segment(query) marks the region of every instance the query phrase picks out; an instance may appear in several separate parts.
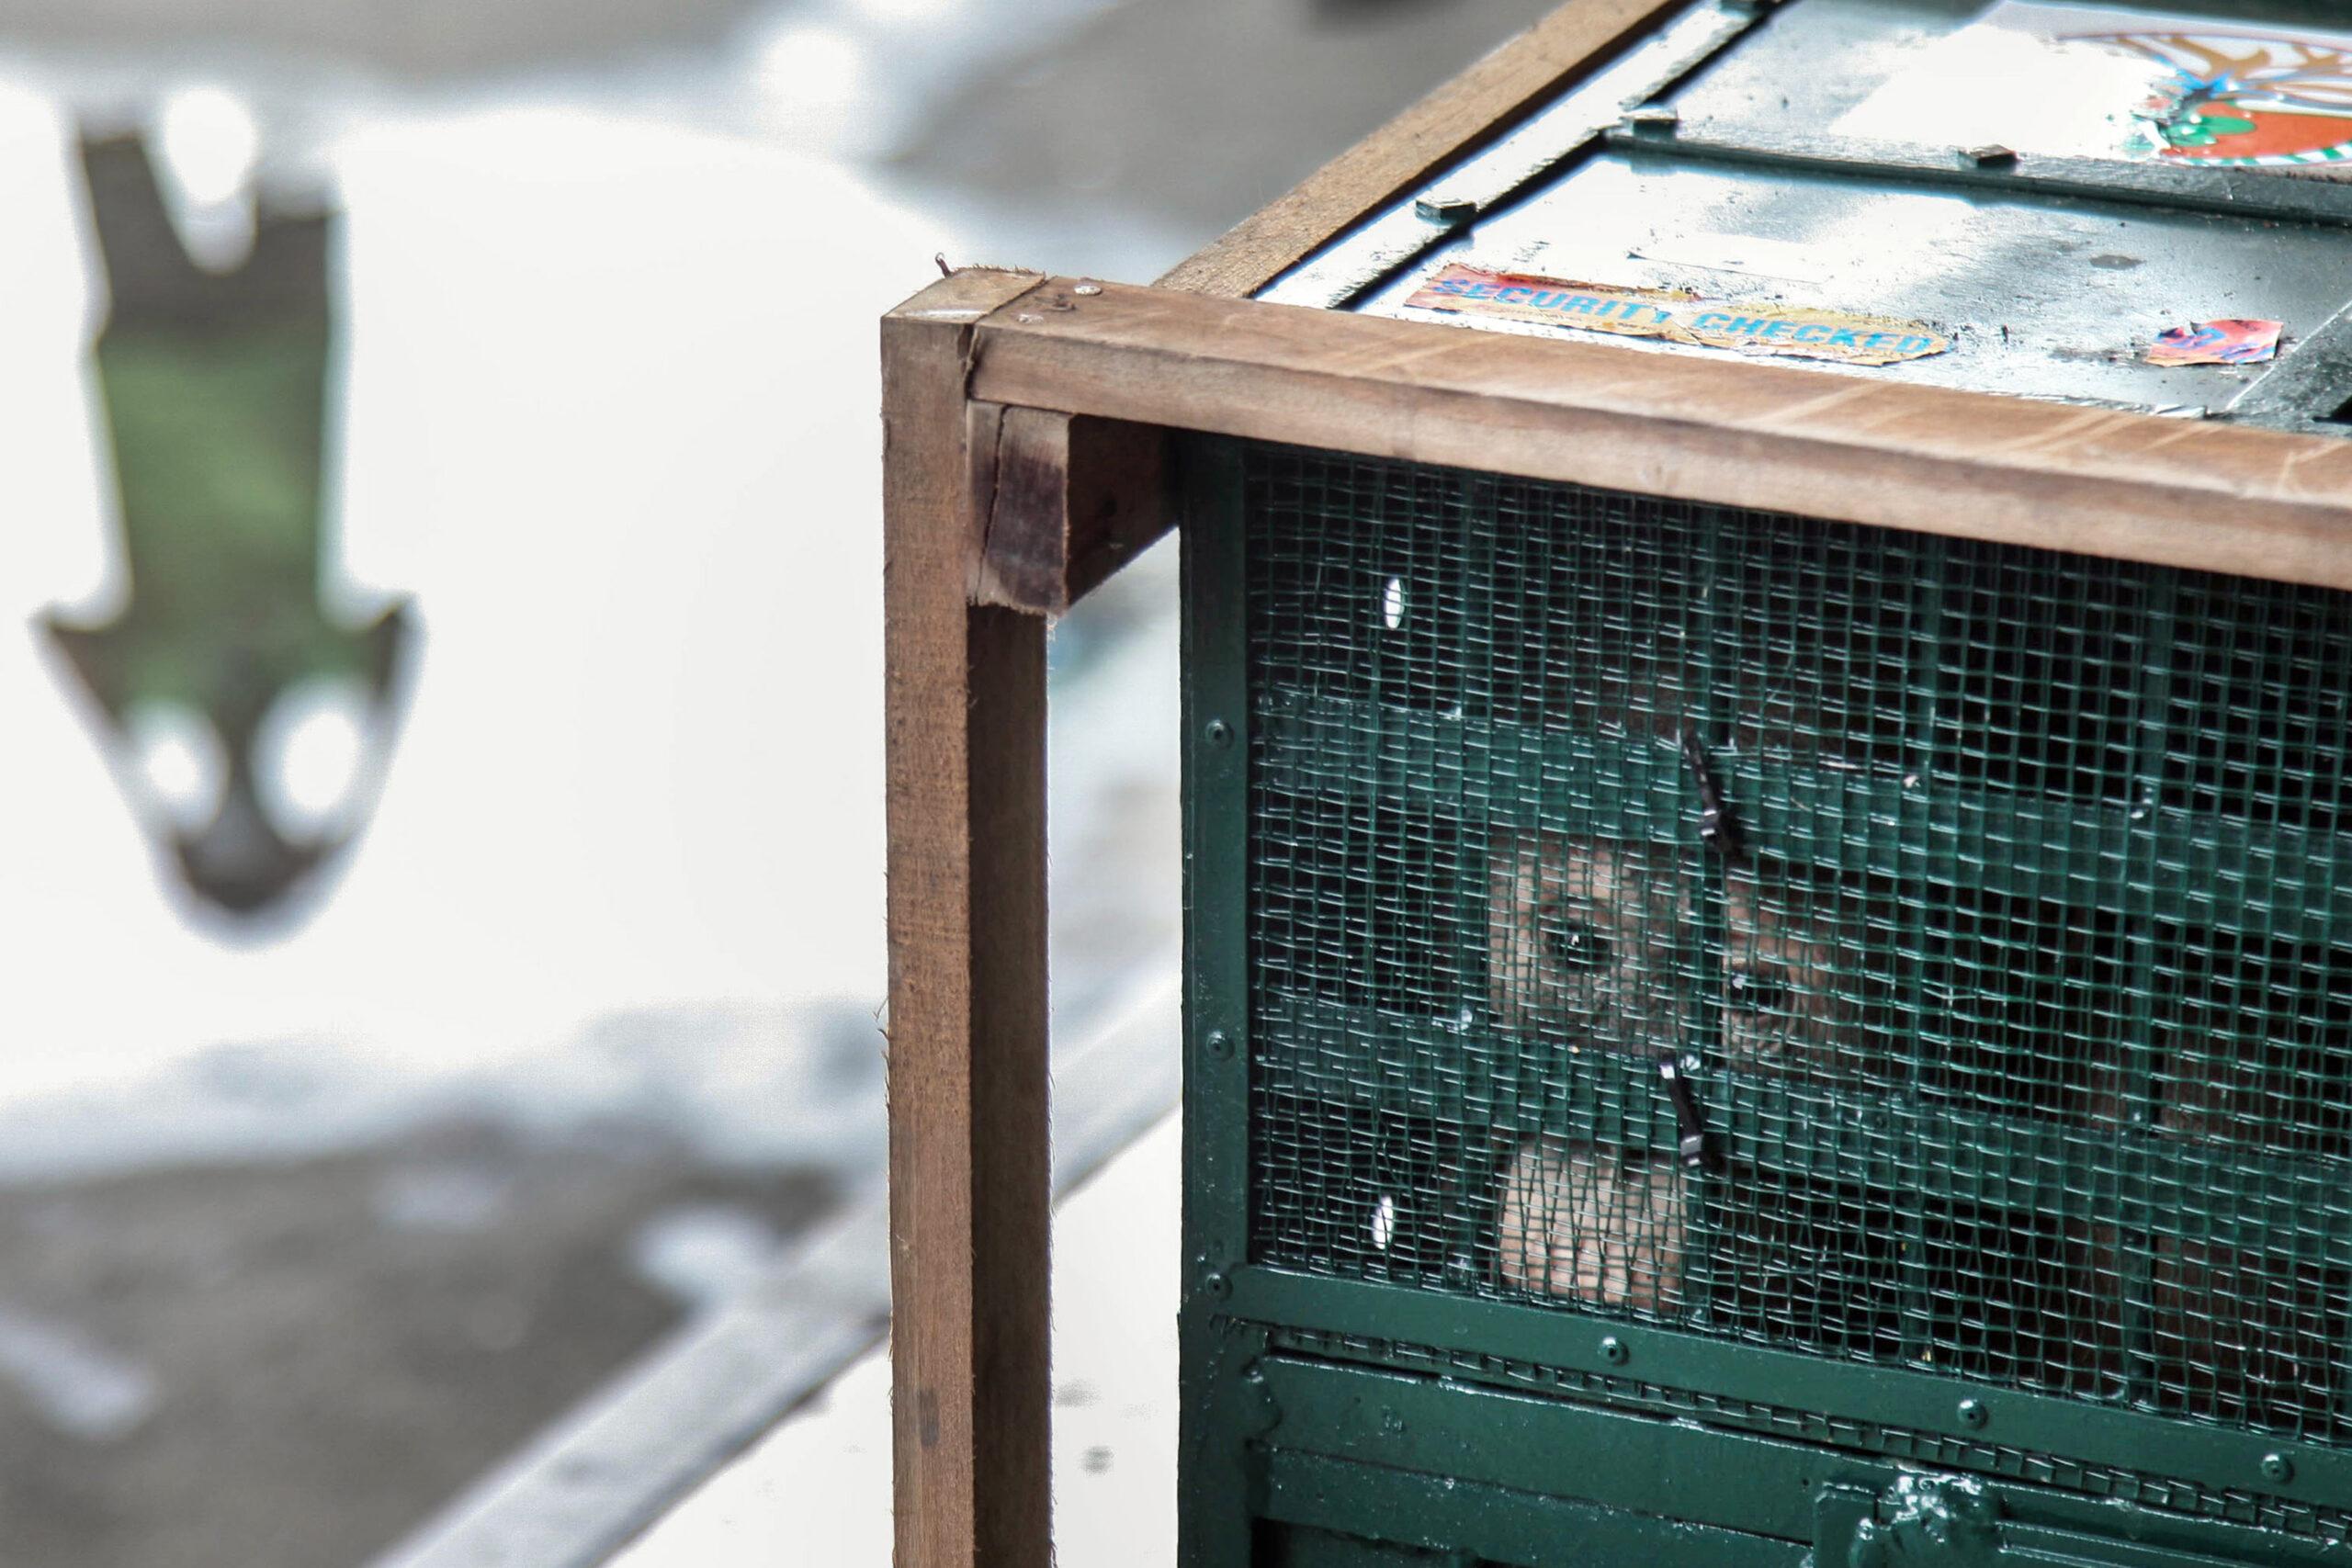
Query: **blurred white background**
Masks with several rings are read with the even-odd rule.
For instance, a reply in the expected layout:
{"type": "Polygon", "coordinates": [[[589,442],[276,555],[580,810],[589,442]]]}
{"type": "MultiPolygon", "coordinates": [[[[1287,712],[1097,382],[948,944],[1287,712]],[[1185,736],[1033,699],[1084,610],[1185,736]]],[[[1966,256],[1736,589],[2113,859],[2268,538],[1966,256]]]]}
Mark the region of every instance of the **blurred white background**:
{"type": "MultiPolygon", "coordinates": [[[[359,1562],[690,1314],[705,1310],[880,1175],[883,957],[876,317],[935,276],[934,254],[1146,281],[1545,8],[1538,0],[1228,0],[1182,8],[1087,0],[697,0],[685,6],[0,0],[0,1562],[55,1568],[359,1562]],[[199,716],[125,749],[36,624],[52,609],[95,624],[149,592],[116,512],[115,453],[91,354],[109,298],[74,143],[80,132],[146,131],[192,256],[233,268],[252,204],[334,212],[334,337],[316,532],[319,601],[345,620],[413,604],[396,726],[328,699],[264,765],[263,791],[359,826],[353,847],[257,916],[231,917],[188,890],[143,799],[218,796],[224,764],[199,716]]],[[[1172,551],[1159,551],[1056,633],[1053,763],[1057,1040],[1172,964],[1177,925],[1172,551]]]]}

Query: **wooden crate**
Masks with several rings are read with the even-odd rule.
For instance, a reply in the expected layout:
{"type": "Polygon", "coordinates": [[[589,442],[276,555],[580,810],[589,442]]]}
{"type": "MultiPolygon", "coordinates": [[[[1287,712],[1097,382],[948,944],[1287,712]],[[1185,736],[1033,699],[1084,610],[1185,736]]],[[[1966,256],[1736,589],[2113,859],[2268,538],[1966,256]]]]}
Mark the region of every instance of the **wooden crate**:
{"type": "MultiPolygon", "coordinates": [[[[927,288],[884,321],[891,943],[890,1089],[899,1561],[931,1565],[1048,1561],[1044,626],[1169,526],[1216,502],[1199,484],[1203,436],[1759,513],[2165,570],[2352,592],[2352,446],[2307,416],[2292,430],[1815,370],[1744,356],[1666,354],[1595,338],[1493,333],[1252,299],[1305,259],[1417,194],[1684,11],[1647,0],[1580,0],[1483,62],[1151,287],[1012,271],[965,270],[927,288]]],[[[1748,1506],[1736,1529],[1694,1506],[1677,1541],[1694,1562],[1770,1538],[1794,1562],[1799,1529],[1844,1543],[1938,1510],[2009,1550],[2072,1551],[2128,1479],[2141,1556],[2083,1556],[2092,1562],[2316,1561],[2329,1547],[2320,1517],[2352,1496],[2352,1455],[2329,1441],[2275,1441],[2226,1416],[1945,1382],[1919,1367],[1822,1377],[1819,1360],[1690,1339],[1642,1317],[1662,1304],[1656,1288],[1619,1292],[1632,1319],[1559,1314],[1548,1358],[1603,1382],[1665,1347],[1673,1382],[1724,1407],[1786,1407],[1820,1422],[1821,1461],[1802,1463],[1735,1419],[1688,1452],[1689,1488],[1797,1485],[1748,1506]],[[1901,1492],[1887,1467],[1902,1459],[2068,1494],[2039,1514],[2002,1494],[1901,1492]],[[1967,1454],[2016,1409],[2031,1412],[2009,1473],[1967,1454]],[[2189,1502],[2166,1502],[2148,1477],[2173,1477],[2189,1502]]],[[[1671,1406],[1562,1402],[1532,1414],[1427,1378],[1397,1385],[1397,1428],[1542,1429],[1544,1451],[1586,1454],[1647,1438],[1671,1406]]],[[[1187,1242],[1188,1314],[1274,1313],[1275,1277],[1210,1224],[1187,1242]]],[[[1250,1055],[1250,976],[1194,972],[1187,1074],[1207,1083],[1250,1055]]],[[[1214,1493],[1186,1550],[1199,1562],[1249,1560],[1247,1490],[1269,1479],[1196,1463],[1186,1484],[1214,1493]]],[[[1187,723],[1195,774],[1250,754],[1246,693],[1193,681],[1187,723]]],[[[1487,1351],[1516,1338],[1507,1302],[1433,1296],[1413,1318],[1425,1343],[1487,1351]]],[[[1411,1337],[1383,1302],[1334,1290],[1279,1308],[1340,1341],[1411,1337]]],[[[1559,1529],[1597,1553],[1673,1554],[1595,1501],[1611,1483],[1554,1498],[1559,1529]]],[[[1962,159],[1967,179],[2015,178],[2029,194],[2079,187],[2079,167],[1982,149],[1962,159]]],[[[1193,945],[1232,943],[1239,887],[1195,886],[1193,945]]],[[[1364,1399],[1326,1367],[1296,1367],[1283,1393],[1304,1410],[1364,1399]]],[[[1442,1506],[1400,1481],[1361,1533],[1410,1543],[1412,1509],[1442,1506]]],[[[1195,1176],[1241,1183],[1247,1148],[1193,1138],[1195,1176]]],[[[2224,1259],[2156,1258],[2152,1274],[2248,1288],[2224,1259]]],[[[2343,191],[2275,198],[2317,223],[2346,221],[2343,191]]],[[[2261,846],[2206,845],[2211,875],[2234,874],[2261,846]]],[[[1673,1513],[1658,1490],[1623,1483],[1613,1495],[1635,1512],[1673,1513]]],[[[1533,1561],[1499,1538],[1456,1561],[1533,1561]]],[[[1302,1458],[1285,1485],[1337,1485],[1302,1458]]],[[[2049,836],[2101,829],[2035,820],[2014,832],[2049,836]]],[[[1888,154],[1879,173],[1944,178],[1888,154]]]]}

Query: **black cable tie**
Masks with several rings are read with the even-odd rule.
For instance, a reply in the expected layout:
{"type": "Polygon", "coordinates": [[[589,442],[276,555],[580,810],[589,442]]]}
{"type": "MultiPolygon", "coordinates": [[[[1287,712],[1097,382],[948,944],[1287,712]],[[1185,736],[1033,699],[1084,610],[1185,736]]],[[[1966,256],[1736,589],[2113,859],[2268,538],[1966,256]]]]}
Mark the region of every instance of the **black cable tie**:
{"type": "Polygon", "coordinates": [[[1719,1168],[1720,1162],[1704,1123],[1702,1112],[1689,1081],[1681,1072],[1675,1054],[1668,1053],[1659,1056],[1658,1070],[1674,1107],[1679,1131],[1679,1152],[1682,1165],[1689,1170],[1713,1172],[1719,1168]]]}
{"type": "Polygon", "coordinates": [[[1686,723],[1681,729],[1680,750],[1693,775],[1702,807],[1700,830],[1702,842],[1730,863],[1742,863],[1747,859],[1747,848],[1738,818],[1724,792],[1695,726],[1686,723]]]}

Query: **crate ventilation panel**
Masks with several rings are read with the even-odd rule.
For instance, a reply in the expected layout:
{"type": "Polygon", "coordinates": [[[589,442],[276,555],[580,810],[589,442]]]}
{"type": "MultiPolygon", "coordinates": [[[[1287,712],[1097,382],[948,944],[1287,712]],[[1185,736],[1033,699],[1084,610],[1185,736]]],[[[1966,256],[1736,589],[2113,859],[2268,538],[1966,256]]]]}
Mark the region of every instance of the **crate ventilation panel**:
{"type": "Polygon", "coordinates": [[[2352,884],[2343,846],[2352,798],[2352,597],[2339,592],[1322,454],[1255,446],[1246,456],[1250,698],[1250,1247],[1255,1261],[1945,1374],[2329,1444],[2351,1438],[2352,884]]]}

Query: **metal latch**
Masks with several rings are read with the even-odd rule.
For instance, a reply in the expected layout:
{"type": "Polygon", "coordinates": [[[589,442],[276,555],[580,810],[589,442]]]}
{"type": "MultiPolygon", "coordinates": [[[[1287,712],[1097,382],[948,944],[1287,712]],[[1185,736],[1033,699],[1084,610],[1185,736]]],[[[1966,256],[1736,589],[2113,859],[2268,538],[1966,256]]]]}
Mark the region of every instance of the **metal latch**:
{"type": "MultiPolygon", "coordinates": [[[[1680,752],[1691,773],[1701,805],[1700,835],[1704,846],[1728,864],[1742,864],[1748,857],[1740,823],[1695,726],[1685,723],[1680,735],[1680,752]]],[[[1672,1102],[1678,1123],[1679,1151],[1682,1166],[1692,1171],[1718,1171],[1721,1168],[1721,1156],[1710,1137],[1699,1100],[1679,1060],[1678,1049],[1661,1053],[1657,1066],[1672,1102]]]]}
{"type": "Polygon", "coordinates": [[[1815,1495],[1815,1539],[1809,1568],[2245,1568],[2241,1561],[2117,1537],[2095,1535],[2014,1519],[1984,1483],[1969,1476],[1906,1472],[1884,1488],[1849,1482],[1833,1483],[1815,1495]]]}
{"type": "Polygon", "coordinates": [[[1817,1497],[1814,1568],[1991,1568],[2007,1560],[2002,1541],[2000,1504],[1973,1478],[1905,1473],[1883,1492],[1849,1484],[1826,1486],[1817,1497]]]}

